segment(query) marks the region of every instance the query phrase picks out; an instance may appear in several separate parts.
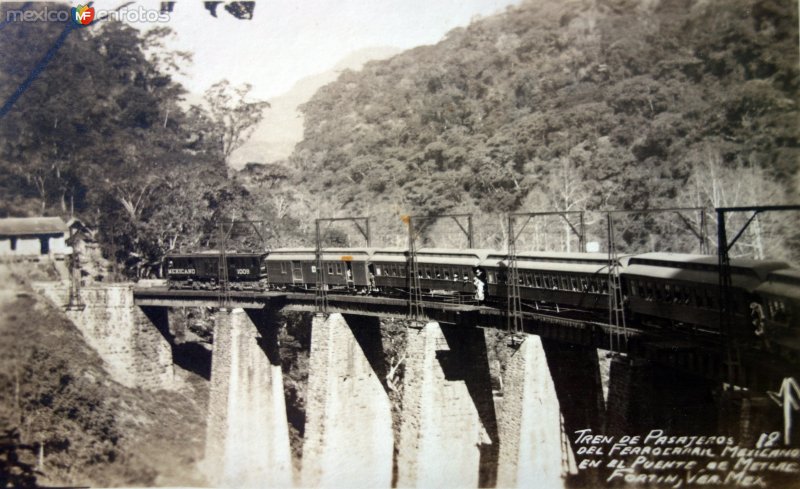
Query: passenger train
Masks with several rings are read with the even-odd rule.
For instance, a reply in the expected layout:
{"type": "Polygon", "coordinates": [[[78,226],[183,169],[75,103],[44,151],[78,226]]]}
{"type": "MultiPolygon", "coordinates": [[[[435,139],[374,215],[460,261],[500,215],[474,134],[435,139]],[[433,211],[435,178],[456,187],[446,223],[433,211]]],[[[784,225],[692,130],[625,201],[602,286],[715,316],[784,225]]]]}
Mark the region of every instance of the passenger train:
{"type": "MultiPolygon", "coordinates": [[[[644,253],[633,255],[620,255],[617,262],[627,315],[637,323],[663,327],[685,327],[714,331],[719,315],[718,264],[715,256],[668,253],[644,253]]],[[[731,262],[733,319],[736,326],[749,330],[786,350],[797,352],[800,348],[797,322],[800,317],[800,272],[783,262],[735,259],[731,262]]],[[[607,314],[609,303],[608,280],[609,257],[603,253],[565,253],[519,252],[516,257],[521,301],[532,307],[547,306],[607,314]]],[[[508,295],[509,259],[504,252],[482,249],[446,249],[422,248],[415,254],[420,291],[433,299],[470,300],[480,287],[485,292],[483,301],[505,304],[508,295]]],[[[322,271],[326,288],[332,292],[407,297],[409,284],[409,259],[407,250],[400,248],[325,248],[322,254],[322,271]]],[[[317,287],[317,260],[314,248],[285,248],[262,253],[226,253],[228,289],[257,291],[276,290],[311,291],[317,287]]],[[[218,290],[222,273],[219,252],[167,254],[164,265],[168,286],[175,289],[218,290]]]]}

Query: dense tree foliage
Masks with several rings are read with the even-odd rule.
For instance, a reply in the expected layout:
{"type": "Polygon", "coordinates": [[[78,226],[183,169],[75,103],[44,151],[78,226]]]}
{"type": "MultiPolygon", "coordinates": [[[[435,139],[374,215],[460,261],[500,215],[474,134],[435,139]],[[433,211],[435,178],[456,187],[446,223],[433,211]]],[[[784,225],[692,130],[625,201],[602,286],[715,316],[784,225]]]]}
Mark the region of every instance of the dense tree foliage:
{"type": "MultiPolygon", "coordinates": [[[[404,245],[405,230],[401,215],[449,212],[475,212],[479,245],[500,247],[505,242],[503,212],[522,211],[767,204],[798,199],[798,45],[796,4],[785,0],[632,1],[624,0],[542,0],[528,3],[452,31],[437,45],[418,47],[388,60],[370,63],[360,72],[346,71],[304,105],[306,135],[288,162],[252,166],[229,176],[225,158],[246,136],[265,105],[246,100],[247,90],[222,82],[211,89],[204,107],[181,104],[183,89],[170,78],[186,55],[162,49],[168,31],[159,28],[143,34],[121,23],[105,21],[71,33],[59,53],[0,122],[0,215],[77,214],[98,227],[107,252],[119,261],[156,260],[169,248],[216,246],[220,219],[230,217],[266,220],[268,246],[310,244],[314,217],[372,214],[378,244],[404,245]]],[[[0,29],[0,96],[12,93],[64,28],[53,22],[14,23],[0,29]]],[[[622,223],[618,233],[629,249],[691,249],[695,239],[675,215],[622,223]]],[[[758,223],[763,236],[746,235],[738,252],[759,256],[780,254],[770,236],[792,235],[785,221],[758,223]]],[[[527,247],[574,247],[567,224],[556,220],[532,224],[553,236],[522,239],[527,247]]],[[[436,227],[439,245],[462,245],[458,229],[436,227]]],[[[589,217],[592,240],[603,241],[602,218],[589,217]]]]}
{"type": "MultiPolygon", "coordinates": [[[[127,263],[158,258],[168,249],[179,246],[203,246],[213,234],[219,219],[238,207],[248,195],[246,190],[227,177],[226,157],[258,115],[252,114],[265,106],[242,100],[248,88],[234,88],[223,82],[208,94],[215,103],[188,109],[181,102],[185,91],[170,75],[189,56],[164,50],[163,41],[171,33],[163,27],[143,33],[121,22],[105,20],[71,32],[62,48],[0,122],[0,187],[4,197],[0,203],[0,215],[78,215],[99,229],[106,251],[118,261],[127,263]]],[[[11,22],[0,30],[0,97],[5,98],[14,92],[56,40],[65,26],[58,22],[11,22]]],[[[35,4],[32,9],[69,9],[65,6],[35,4]]],[[[3,6],[3,18],[12,5],[3,6]]]]}
{"type": "MultiPolygon", "coordinates": [[[[769,192],[724,199],[726,205],[784,202],[797,196],[798,142],[798,46],[796,2],[768,0],[655,1],[575,0],[571,1],[532,1],[448,34],[440,44],[416,48],[391,59],[370,63],[360,72],[344,72],[336,82],[322,88],[303,108],[306,118],[305,140],[299,144],[291,162],[300,170],[299,185],[335,199],[338,207],[349,212],[369,211],[387,216],[453,210],[486,213],[517,211],[635,208],[724,203],[714,193],[706,169],[713,163],[727,182],[758,172],[769,192]]],[[[385,233],[402,233],[398,218],[385,233]]],[[[646,238],[624,234],[632,243],[646,238]]]]}

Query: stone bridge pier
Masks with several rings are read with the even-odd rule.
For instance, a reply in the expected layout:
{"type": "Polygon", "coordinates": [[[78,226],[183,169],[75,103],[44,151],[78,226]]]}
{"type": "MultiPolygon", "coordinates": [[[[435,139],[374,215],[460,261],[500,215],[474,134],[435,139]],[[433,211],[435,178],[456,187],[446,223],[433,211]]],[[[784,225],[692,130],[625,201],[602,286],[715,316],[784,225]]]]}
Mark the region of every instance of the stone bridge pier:
{"type": "Polygon", "coordinates": [[[235,309],[218,311],[214,333],[205,453],[203,468],[212,484],[225,487],[291,487],[293,483],[288,425],[278,344],[278,323],[269,311],[235,309]]]}
{"type": "MultiPolygon", "coordinates": [[[[137,306],[134,301],[133,284],[104,284],[84,287],[80,291],[83,308],[64,311],[66,315],[81,332],[87,342],[103,359],[106,369],[116,381],[128,387],[139,387],[147,389],[171,389],[174,385],[173,357],[167,308],[137,306]]],[[[43,283],[34,286],[37,291],[46,297],[58,307],[64,307],[68,302],[68,289],[62,285],[43,283]]]]}
{"type": "Polygon", "coordinates": [[[520,345],[514,346],[503,376],[502,398],[494,399],[491,385],[485,331],[481,329],[446,326],[431,322],[420,329],[411,331],[408,341],[408,359],[404,381],[401,436],[398,458],[398,487],[558,487],[564,485],[565,477],[576,470],[574,457],[564,429],[563,415],[540,337],[527,335],[520,345]]]}
{"type": "Polygon", "coordinates": [[[302,487],[392,487],[394,438],[393,434],[391,405],[383,380],[384,360],[378,319],[332,314],[327,317],[318,314],[313,318],[308,386],[306,400],[306,423],[303,450],[302,487]]]}
{"type": "Polygon", "coordinates": [[[493,400],[484,333],[481,329],[443,326],[436,322],[430,322],[418,329],[410,328],[408,333],[398,456],[398,487],[465,487],[494,486],[496,481],[499,446],[497,416],[493,400]]]}
{"type": "MultiPolygon", "coordinates": [[[[581,399],[573,398],[565,387],[561,398],[574,404],[569,406],[573,425],[582,421],[590,422],[584,408],[594,408],[593,401],[597,387],[593,386],[593,378],[586,379],[578,376],[587,374],[579,370],[559,371],[553,367],[573,367],[580,363],[573,354],[565,358],[549,356],[541,338],[533,335],[526,335],[513,354],[505,370],[500,428],[500,455],[497,487],[563,487],[566,477],[577,472],[574,454],[565,426],[564,407],[560,401],[553,373],[560,374],[561,380],[568,376],[579,379],[578,385],[591,386],[581,399]]],[[[564,354],[563,348],[549,344],[549,350],[564,354]]]]}

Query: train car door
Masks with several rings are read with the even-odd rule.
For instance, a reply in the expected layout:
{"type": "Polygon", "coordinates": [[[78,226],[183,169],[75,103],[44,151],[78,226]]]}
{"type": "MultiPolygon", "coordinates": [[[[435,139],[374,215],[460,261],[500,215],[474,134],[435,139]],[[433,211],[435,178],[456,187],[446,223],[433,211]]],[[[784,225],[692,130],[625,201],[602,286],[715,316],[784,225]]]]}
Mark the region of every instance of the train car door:
{"type": "Polygon", "coordinates": [[[304,283],[302,267],[302,262],[295,261],[291,261],[292,273],[292,278],[294,283],[304,283]]]}
{"type": "Polygon", "coordinates": [[[344,262],[345,264],[345,275],[347,288],[350,289],[354,288],[354,280],[352,262],[348,260],[344,262]]]}

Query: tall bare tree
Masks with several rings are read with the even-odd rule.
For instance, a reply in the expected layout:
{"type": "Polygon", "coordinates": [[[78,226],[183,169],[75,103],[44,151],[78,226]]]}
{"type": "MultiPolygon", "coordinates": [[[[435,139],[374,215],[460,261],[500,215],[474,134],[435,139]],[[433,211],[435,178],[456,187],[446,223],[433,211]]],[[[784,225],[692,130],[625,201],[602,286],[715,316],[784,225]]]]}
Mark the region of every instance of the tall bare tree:
{"type": "Polygon", "coordinates": [[[221,158],[225,163],[229,162],[230,155],[245,143],[263,117],[263,111],[271,105],[265,101],[248,101],[248,95],[252,88],[250,84],[245,84],[235,88],[227,80],[223,80],[210,87],[205,93],[205,98],[208,108],[208,115],[213,125],[213,143],[221,158]]]}

